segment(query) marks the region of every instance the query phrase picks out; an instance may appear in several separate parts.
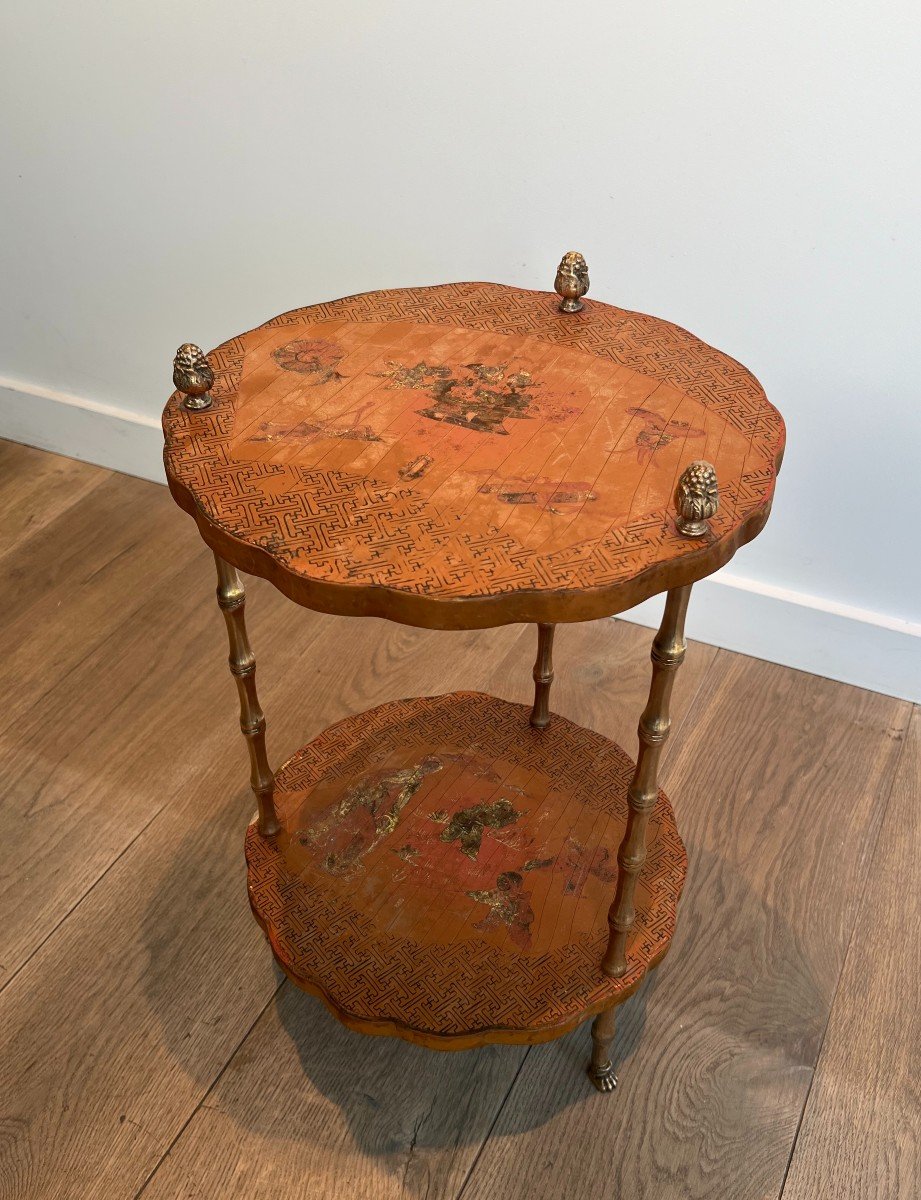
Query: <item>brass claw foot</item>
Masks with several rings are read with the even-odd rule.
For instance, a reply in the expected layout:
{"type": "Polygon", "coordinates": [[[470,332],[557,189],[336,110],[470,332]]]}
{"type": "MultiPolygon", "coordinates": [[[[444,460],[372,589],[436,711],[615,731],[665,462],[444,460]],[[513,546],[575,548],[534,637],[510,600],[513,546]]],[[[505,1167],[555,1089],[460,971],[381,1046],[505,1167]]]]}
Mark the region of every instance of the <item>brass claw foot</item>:
{"type": "Polygon", "coordinates": [[[617,1079],[612,1064],[609,1060],[597,1068],[593,1063],[588,1066],[587,1073],[589,1078],[598,1091],[608,1094],[617,1088],[617,1079]]]}

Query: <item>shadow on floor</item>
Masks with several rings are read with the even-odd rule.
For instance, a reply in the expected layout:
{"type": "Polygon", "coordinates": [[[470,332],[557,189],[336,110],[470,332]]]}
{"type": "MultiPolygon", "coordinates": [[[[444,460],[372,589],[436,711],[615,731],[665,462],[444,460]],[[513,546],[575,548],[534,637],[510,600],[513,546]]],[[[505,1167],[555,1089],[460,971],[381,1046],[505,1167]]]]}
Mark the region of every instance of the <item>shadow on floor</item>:
{"type": "MultiPolygon", "coordinates": [[[[556,1042],[531,1047],[490,1045],[468,1051],[442,1052],[425,1049],[399,1039],[366,1036],[344,1028],[319,1001],[286,982],[273,1003],[276,1026],[288,1038],[306,1081],[344,1114],[357,1145],[366,1153],[392,1153],[402,1148],[404,1131],[411,1126],[415,1147],[439,1147],[481,1141],[513,1085],[528,1055],[542,1058],[559,1085],[551,1089],[541,1110],[517,1123],[517,1131],[543,1124],[564,1108],[587,1099],[616,1103],[614,1098],[600,1098],[585,1074],[590,1050],[589,1023],[556,1042]],[[421,1105],[427,1112],[423,1123],[416,1119],[421,1105]],[[384,1132],[392,1126],[395,1137],[384,1132]]],[[[612,1057],[617,1069],[628,1063],[642,1037],[648,996],[655,985],[654,975],[622,1006],[621,1035],[616,1039],[612,1057]]]]}
{"type": "MultiPolygon", "coordinates": [[[[366,1155],[383,1157],[385,1170],[398,1170],[424,1147],[453,1150],[482,1144],[503,1106],[502,1135],[539,1128],[573,1105],[586,1105],[586,1116],[607,1105],[616,1126],[620,1094],[601,1097],[584,1076],[591,1042],[587,1023],[560,1041],[533,1047],[490,1046],[468,1051],[437,1053],[394,1038],[360,1035],[344,1028],[316,998],[304,994],[283,979],[247,907],[241,849],[244,801],[236,795],[207,826],[187,833],[175,851],[144,923],[144,941],[152,966],[144,975],[148,998],[170,1052],[207,1090],[223,1066],[201,1044],[229,1007],[228,991],[238,994],[237,1009],[250,1003],[252,1021],[265,1001],[248,1001],[255,980],[269,1004],[242,1044],[228,1042],[230,1062],[203,1103],[261,1139],[275,1139],[343,1154],[349,1145],[366,1155]],[[214,938],[226,938],[230,926],[238,964],[210,951],[214,938]],[[191,879],[205,896],[186,904],[191,879]],[[188,983],[180,995],[170,981],[177,976],[188,983]],[[521,1102],[505,1104],[517,1082],[521,1102]],[[201,963],[197,974],[188,968],[190,954],[201,963]],[[278,988],[273,998],[271,971],[278,988]]],[[[686,1054],[696,1056],[715,1033],[762,1057],[767,1067],[794,1054],[809,1057],[814,1030],[802,1025],[802,1014],[826,1008],[790,933],[749,890],[740,870],[709,852],[692,849],[690,880],[672,953],[658,970],[622,1008],[612,1056],[623,1086],[661,1054],[647,1030],[647,1007],[652,999],[656,1028],[673,1021],[693,994],[714,992],[707,1031],[668,1029],[668,1041],[680,1037],[686,1054]],[[759,909],[773,929],[772,948],[778,971],[766,979],[724,981],[721,958],[732,946],[722,944],[725,921],[707,937],[705,915],[694,911],[698,885],[713,895],[715,872],[726,905],[759,909]],[[784,1004],[791,968],[799,973],[798,987],[810,990],[810,1003],[784,1004]],[[724,1009],[720,987],[746,992],[727,999],[724,1009]],[[791,1022],[777,1022],[786,1008],[791,1022]],[[767,1009],[774,1017],[758,1025],[767,1009]]],[[[703,1110],[720,1098],[701,1095],[696,1102],[703,1110]]],[[[248,1026],[239,1016],[234,1021],[242,1036],[248,1026]]]]}

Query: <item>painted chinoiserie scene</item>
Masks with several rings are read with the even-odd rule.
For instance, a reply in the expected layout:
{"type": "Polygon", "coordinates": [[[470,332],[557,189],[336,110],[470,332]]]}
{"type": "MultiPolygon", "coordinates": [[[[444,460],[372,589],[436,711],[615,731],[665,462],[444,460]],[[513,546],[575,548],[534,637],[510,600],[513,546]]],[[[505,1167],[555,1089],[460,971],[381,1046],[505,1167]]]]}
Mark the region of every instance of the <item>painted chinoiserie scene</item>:
{"type": "Polygon", "coordinates": [[[603,1092],[616,1086],[610,1054],[616,1010],[669,950],[688,862],[671,805],[657,783],[672,684],[685,653],[684,622],[692,584],[719,568],[764,527],[784,446],[783,421],[746,368],[672,324],[591,300],[586,261],[575,251],[562,257],[552,293],[477,282],[375,292],[288,312],[206,354],[189,342],[176,353],[173,394],[163,414],[169,487],[214,552],[258,811],[245,837],[250,904],[284,972],[354,1030],[404,1037],[435,1049],[463,1049],[489,1042],[543,1043],[591,1019],[588,1077],[603,1092]],[[239,570],[267,578],[294,602],[322,611],[447,630],[476,629],[518,622],[536,625],[533,708],[473,692],[395,700],[333,724],[274,771],[268,761],[239,570]],[[611,616],[665,592],[663,623],[652,644],[652,677],[636,755],[552,712],[553,640],[555,624],[611,616]]]}

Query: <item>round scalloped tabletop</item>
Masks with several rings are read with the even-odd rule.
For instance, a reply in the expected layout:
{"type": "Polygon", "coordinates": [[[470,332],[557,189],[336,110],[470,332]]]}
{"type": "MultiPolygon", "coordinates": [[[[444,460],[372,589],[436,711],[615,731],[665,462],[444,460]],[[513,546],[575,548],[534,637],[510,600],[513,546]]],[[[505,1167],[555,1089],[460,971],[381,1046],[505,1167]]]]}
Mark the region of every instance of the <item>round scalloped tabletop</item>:
{"type": "Polygon", "coordinates": [[[528,725],[529,709],[478,693],[455,694],[394,702],[338,722],[294,755],[276,774],[276,801],[282,832],[270,840],[250,825],[246,841],[250,902],[281,966],[298,985],[321,996],[343,1022],[365,1032],[392,1033],[438,1048],[459,1049],[486,1041],[540,1042],[559,1035],[594,1013],[629,996],[669,948],[687,861],[669,801],[661,791],[649,821],[648,855],[636,885],[637,918],[628,943],[628,972],[615,980],[599,969],[608,939],[607,916],[616,879],[616,856],[627,818],[626,792],[634,764],[609,740],[555,715],[546,731],[528,725]]]}
{"type": "Polygon", "coordinates": [[[205,542],[241,570],[267,577],[294,600],[322,611],[380,616],[434,628],[470,628],[514,622],[592,619],[624,610],[659,591],[693,582],[717,569],[760,530],[768,516],[784,444],[784,422],[744,367],[672,324],[590,300],[579,314],[561,313],[556,295],[479,282],[375,292],[296,310],[226,343],[209,355],[216,376],[211,409],[188,412],[175,393],[164,410],[166,476],[177,502],[196,517],[205,542]],[[677,533],[673,498],[678,478],[691,461],[704,459],[716,466],[721,504],[704,539],[677,533]]]}

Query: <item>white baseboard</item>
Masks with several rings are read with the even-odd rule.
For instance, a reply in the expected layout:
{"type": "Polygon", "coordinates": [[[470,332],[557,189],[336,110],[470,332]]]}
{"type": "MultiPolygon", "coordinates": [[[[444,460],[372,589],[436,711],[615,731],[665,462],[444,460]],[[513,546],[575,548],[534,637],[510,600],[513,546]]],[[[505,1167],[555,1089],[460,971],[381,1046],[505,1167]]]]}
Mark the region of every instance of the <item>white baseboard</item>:
{"type": "MultiPolygon", "coordinates": [[[[907,700],[921,703],[921,625],[745,578],[724,570],[695,586],[688,618],[688,636],[697,640],[907,700]]],[[[158,420],[127,410],[48,389],[0,378],[0,436],[162,483],[162,437],[158,420]]],[[[662,599],[646,602],[622,617],[640,624],[657,626],[661,613],[662,599]]]]}
{"type": "MultiPolygon", "coordinates": [[[[921,625],[733,575],[724,570],[695,585],[688,612],[687,633],[690,638],[853,685],[921,703],[921,625]]],[[[663,601],[657,597],[622,615],[624,619],[655,628],[660,621],[663,601]]]]}
{"type": "Polygon", "coordinates": [[[122,472],[161,483],[165,482],[162,459],[162,435],[159,420],[122,408],[101,403],[66,393],[0,377],[0,437],[17,441],[122,472]]]}

